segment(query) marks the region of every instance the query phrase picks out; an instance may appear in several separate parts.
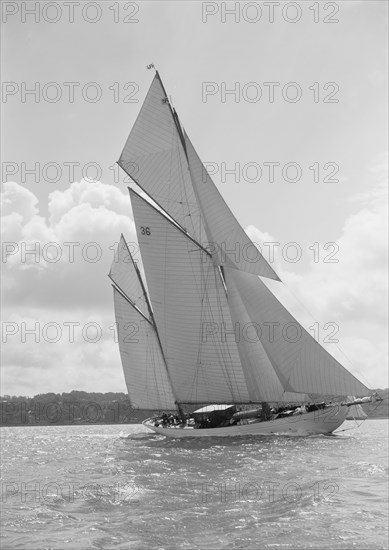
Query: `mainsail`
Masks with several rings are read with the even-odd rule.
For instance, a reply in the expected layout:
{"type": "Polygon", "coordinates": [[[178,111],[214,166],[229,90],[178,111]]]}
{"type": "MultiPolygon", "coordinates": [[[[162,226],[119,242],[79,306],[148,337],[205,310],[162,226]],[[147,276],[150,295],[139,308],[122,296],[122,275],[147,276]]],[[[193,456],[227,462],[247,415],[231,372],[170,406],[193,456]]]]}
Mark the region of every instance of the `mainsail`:
{"type": "Polygon", "coordinates": [[[371,392],[313,339],[278,301],[258,276],[279,280],[273,269],[260,254],[231,212],[208,174],[170,104],[160,78],[157,72],[118,163],[154,202],[158,208],[130,188],[130,194],[138,240],[148,288],[148,296],[137,266],[131,258],[123,236],[119,244],[116,264],[112,267],[110,276],[115,286],[115,310],[118,323],[133,322],[139,325],[139,341],[137,347],[119,339],[120,350],[130,398],[145,408],[170,408],[185,403],[199,404],[308,401],[308,393],[334,396],[363,395],[371,392]]]}
{"type": "Polygon", "coordinates": [[[235,340],[220,338],[220,331],[223,324],[230,326],[231,322],[224,286],[218,270],[207,252],[177,226],[132,190],[130,190],[134,218],[152,306],[162,345],[177,400],[185,403],[250,402],[235,340]]]}

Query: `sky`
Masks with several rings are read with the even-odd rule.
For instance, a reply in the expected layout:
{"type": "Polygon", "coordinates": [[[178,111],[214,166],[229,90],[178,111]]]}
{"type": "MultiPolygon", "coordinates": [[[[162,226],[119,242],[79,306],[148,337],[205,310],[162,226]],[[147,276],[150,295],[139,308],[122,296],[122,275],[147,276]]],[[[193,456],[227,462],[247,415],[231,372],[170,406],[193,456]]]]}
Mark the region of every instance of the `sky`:
{"type": "MultiPolygon", "coordinates": [[[[146,67],[153,62],[186,130],[227,203],[255,243],[275,242],[272,262],[287,287],[281,291],[294,313],[318,328],[320,342],[335,329],[346,367],[371,388],[388,387],[387,332],[387,3],[382,1],[317,3],[308,1],[268,3],[264,2],[232,2],[2,2],[2,266],[3,278],[2,323],[2,394],[31,395],[51,391],[126,391],[115,334],[112,290],[107,275],[121,231],[137,253],[135,234],[125,176],[115,165],[154,74],[146,67]]],[[[266,257],[271,246],[261,249],[266,257]]]]}

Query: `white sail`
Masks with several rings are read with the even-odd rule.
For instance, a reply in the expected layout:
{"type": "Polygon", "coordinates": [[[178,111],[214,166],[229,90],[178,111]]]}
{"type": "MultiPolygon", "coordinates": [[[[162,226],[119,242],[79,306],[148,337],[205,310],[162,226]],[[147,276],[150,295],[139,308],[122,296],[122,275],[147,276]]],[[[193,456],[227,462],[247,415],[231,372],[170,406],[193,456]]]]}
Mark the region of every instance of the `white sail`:
{"type": "Polygon", "coordinates": [[[228,292],[228,304],[230,309],[232,320],[235,330],[237,343],[243,369],[246,379],[249,393],[251,401],[263,401],[278,402],[283,400],[284,389],[265,351],[251,320],[232,277],[228,277],[229,269],[225,273],[228,292]]]}
{"type": "Polygon", "coordinates": [[[246,234],[223,199],[197,154],[187,135],[184,133],[185,142],[192,181],[204,220],[204,224],[211,250],[219,265],[234,267],[250,273],[278,280],[278,276],[246,234]]]}
{"type": "Polygon", "coordinates": [[[361,406],[362,405],[354,405],[349,408],[349,410],[346,419],[349,420],[361,420],[367,418],[368,415],[365,412],[361,406]]]}
{"type": "MultiPolygon", "coordinates": [[[[349,407],[346,419],[349,420],[362,420],[366,419],[368,415],[366,413],[362,407],[361,405],[357,404],[358,405],[353,405],[349,407]]],[[[355,396],[347,396],[347,402],[351,402],[355,400],[355,396]]]]}
{"type": "Polygon", "coordinates": [[[143,288],[138,269],[129,250],[123,235],[121,236],[110,271],[109,276],[118,288],[140,309],[144,316],[150,319],[150,313],[148,307],[144,288],[143,288]]]}
{"type": "Polygon", "coordinates": [[[175,120],[163,86],[157,72],[154,78],[141,109],[123,150],[118,163],[143,190],[175,220],[199,242],[206,238],[200,219],[200,213],[191,182],[188,165],[178,129],[178,124],[175,120]]]}
{"type": "Polygon", "coordinates": [[[128,394],[133,407],[145,409],[175,409],[176,407],[170,383],[167,374],[166,368],[156,332],[152,324],[143,317],[114,286],[114,300],[118,342],[128,394]]]}
{"type": "Polygon", "coordinates": [[[301,392],[342,396],[349,394],[360,395],[370,394],[370,390],[350,373],[317,342],[279,302],[259,278],[234,269],[225,269],[227,283],[232,278],[239,291],[240,295],[252,321],[261,333],[261,342],[276,373],[286,391],[301,392]]]}
{"type": "Polygon", "coordinates": [[[109,274],[115,285],[115,310],[118,326],[120,352],[130,399],[139,407],[153,409],[173,409],[181,403],[206,404],[250,403],[255,402],[308,402],[309,394],[333,396],[364,395],[372,393],[311,337],[279,302],[258,276],[280,280],[238,223],[208,174],[170,105],[160,78],[157,72],[118,163],[158,206],[160,211],[130,189],[134,217],[150,298],[146,294],[145,287],[123,237],[119,243],[117,259],[109,274]]]}
{"type": "Polygon", "coordinates": [[[135,223],[152,306],[175,397],[181,403],[201,403],[250,402],[247,387],[234,337],[221,338],[220,333],[222,327],[232,327],[225,291],[219,271],[208,254],[202,250],[200,246],[162,214],[134,192],[130,191],[135,223]]]}

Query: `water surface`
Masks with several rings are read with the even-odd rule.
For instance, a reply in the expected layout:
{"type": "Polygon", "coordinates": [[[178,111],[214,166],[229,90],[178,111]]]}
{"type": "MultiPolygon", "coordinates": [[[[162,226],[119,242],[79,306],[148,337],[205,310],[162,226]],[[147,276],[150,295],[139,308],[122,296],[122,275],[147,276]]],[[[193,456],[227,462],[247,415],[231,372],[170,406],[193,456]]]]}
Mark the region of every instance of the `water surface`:
{"type": "Polygon", "coordinates": [[[219,438],[199,440],[172,440],[150,433],[141,425],[19,427],[2,429],[3,450],[2,487],[2,549],[202,549],[362,549],[388,548],[388,420],[366,420],[359,429],[348,430],[356,424],[348,420],[334,436],[316,436],[304,438],[279,437],[219,438]]]}

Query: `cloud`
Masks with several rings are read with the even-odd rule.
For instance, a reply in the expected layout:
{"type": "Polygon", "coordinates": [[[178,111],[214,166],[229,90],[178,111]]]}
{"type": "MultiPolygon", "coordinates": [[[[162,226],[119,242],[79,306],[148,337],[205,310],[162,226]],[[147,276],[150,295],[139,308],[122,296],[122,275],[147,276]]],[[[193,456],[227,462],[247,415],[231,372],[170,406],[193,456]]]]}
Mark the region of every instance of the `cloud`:
{"type": "MultiPolygon", "coordinates": [[[[291,270],[292,264],[285,262],[277,247],[272,265],[285,283],[286,287],[265,279],[265,282],[278,298],[307,329],[317,322],[323,338],[332,330],[330,325],[325,329],[326,323],[336,323],[339,327],[338,337],[340,347],[347,357],[333,347],[326,346],[346,367],[372,387],[384,387],[388,386],[387,371],[388,352],[387,339],[387,241],[388,230],[387,207],[387,188],[384,175],[386,163],[384,158],[380,157],[372,171],[378,179],[369,192],[355,196],[352,201],[359,209],[344,222],[341,234],[336,241],[338,249],[332,258],[324,254],[316,264],[312,258],[303,273],[291,270]],[[326,256],[339,261],[333,263],[325,260],[326,256]]],[[[269,237],[273,242],[277,240],[251,226],[246,230],[255,242],[265,242],[269,237]]],[[[264,252],[265,258],[268,250],[265,246],[264,252]]]]}
{"type": "Polygon", "coordinates": [[[131,211],[128,196],[115,187],[98,182],[82,180],[74,183],[64,192],[55,191],[49,195],[48,219],[39,215],[36,195],[15,183],[6,183],[1,197],[6,208],[2,221],[3,231],[3,264],[5,276],[5,300],[8,307],[20,304],[31,307],[37,306],[57,309],[71,305],[78,307],[97,305],[107,308],[110,286],[106,276],[114,256],[115,244],[123,231],[130,243],[135,241],[134,225],[129,215],[131,211]]]}
{"type": "Polygon", "coordinates": [[[7,369],[2,378],[2,394],[23,394],[32,395],[49,391],[60,392],[70,391],[74,389],[104,391],[126,391],[115,330],[113,313],[101,314],[84,310],[55,312],[45,309],[31,309],[26,316],[21,310],[11,315],[2,324],[3,358],[2,365],[7,369]]]}
{"type": "Polygon", "coordinates": [[[126,391],[117,344],[114,338],[114,316],[111,286],[107,274],[114,256],[115,244],[123,232],[129,242],[135,242],[135,231],[128,196],[115,187],[98,182],[83,180],[73,183],[66,191],[50,193],[47,218],[39,214],[37,197],[24,187],[12,182],[5,183],[2,195],[3,213],[2,221],[3,235],[3,353],[7,376],[3,376],[3,393],[35,393],[49,391],[68,391],[75,389],[110,391],[126,391]],[[96,342],[92,342],[95,325],[100,327],[101,336],[96,342]]]}

